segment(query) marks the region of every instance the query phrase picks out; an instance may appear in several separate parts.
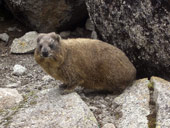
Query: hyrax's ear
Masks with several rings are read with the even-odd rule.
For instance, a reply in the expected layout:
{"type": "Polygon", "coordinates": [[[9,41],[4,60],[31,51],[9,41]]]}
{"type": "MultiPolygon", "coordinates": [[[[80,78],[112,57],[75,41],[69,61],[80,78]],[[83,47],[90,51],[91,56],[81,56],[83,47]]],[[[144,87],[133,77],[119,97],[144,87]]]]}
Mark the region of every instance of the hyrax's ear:
{"type": "Polygon", "coordinates": [[[37,38],[37,42],[39,43],[41,39],[44,35],[42,32],[41,34],[39,34],[37,38]]]}
{"type": "Polygon", "coordinates": [[[59,42],[60,42],[61,38],[61,36],[60,35],[55,33],[56,32],[51,32],[50,35],[53,39],[59,42]]]}

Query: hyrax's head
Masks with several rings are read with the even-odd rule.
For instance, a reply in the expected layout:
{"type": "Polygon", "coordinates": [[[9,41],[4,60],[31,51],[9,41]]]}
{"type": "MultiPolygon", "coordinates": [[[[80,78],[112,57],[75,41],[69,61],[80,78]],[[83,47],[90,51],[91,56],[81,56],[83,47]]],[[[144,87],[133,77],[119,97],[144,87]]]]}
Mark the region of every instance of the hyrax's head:
{"type": "Polygon", "coordinates": [[[39,34],[39,35],[37,39],[37,49],[41,56],[44,57],[50,57],[54,55],[52,54],[57,54],[55,53],[59,52],[61,44],[60,39],[61,41],[61,39],[60,35],[59,35],[54,32],[46,34],[39,34]]]}

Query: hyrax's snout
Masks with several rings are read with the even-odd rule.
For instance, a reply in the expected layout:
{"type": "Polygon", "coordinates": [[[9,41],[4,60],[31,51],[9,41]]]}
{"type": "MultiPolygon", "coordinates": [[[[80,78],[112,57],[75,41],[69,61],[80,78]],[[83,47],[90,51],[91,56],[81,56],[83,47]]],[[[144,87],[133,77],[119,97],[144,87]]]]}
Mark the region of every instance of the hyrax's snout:
{"type": "Polygon", "coordinates": [[[44,57],[48,57],[49,54],[47,49],[45,48],[43,48],[42,51],[42,56],[44,57]]]}

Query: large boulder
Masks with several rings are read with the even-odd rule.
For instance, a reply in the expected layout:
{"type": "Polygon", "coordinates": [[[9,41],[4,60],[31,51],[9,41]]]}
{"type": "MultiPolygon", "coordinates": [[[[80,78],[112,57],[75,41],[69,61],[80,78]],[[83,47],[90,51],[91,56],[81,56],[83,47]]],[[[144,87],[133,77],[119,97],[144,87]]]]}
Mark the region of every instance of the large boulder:
{"type": "Polygon", "coordinates": [[[62,30],[67,29],[70,27],[72,27],[87,17],[87,12],[84,0],[52,0],[48,1],[34,0],[4,0],[15,17],[20,21],[26,25],[30,27],[35,30],[42,32],[58,31],[62,30]]]}
{"type": "Polygon", "coordinates": [[[8,124],[8,128],[98,128],[98,124],[93,114],[88,107],[81,99],[78,94],[74,93],[73,93],[66,95],[60,95],[60,93],[58,89],[48,89],[42,91],[35,95],[35,99],[31,99],[34,100],[30,102],[30,106],[28,107],[24,107],[16,112],[16,114],[12,116],[10,121],[8,124]]]}
{"type": "Polygon", "coordinates": [[[86,0],[86,3],[90,17],[96,28],[96,30],[101,39],[118,47],[124,51],[135,65],[137,69],[141,76],[149,76],[153,75],[170,77],[170,16],[170,2],[167,0],[137,0],[133,1],[125,0],[124,1],[120,0],[86,0]]]}

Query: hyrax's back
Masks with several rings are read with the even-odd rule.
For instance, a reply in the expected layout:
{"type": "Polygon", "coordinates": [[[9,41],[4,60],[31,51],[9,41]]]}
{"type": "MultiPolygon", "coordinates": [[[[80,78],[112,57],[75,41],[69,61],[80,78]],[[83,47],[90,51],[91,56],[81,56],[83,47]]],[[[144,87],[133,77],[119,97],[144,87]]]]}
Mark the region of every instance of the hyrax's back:
{"type": "Polygon", "coordinates": [[[72,71],[79,77],[84,79],[84,84],[80,86],[82,86],[94,89],[112,91],[117,90],[121,90],[128,86],[135,78],[136,74],[136,70],[132,63],[129,60],[125,54],[119,49],[111,45],[98,40],[87,39],[83,39],[77,38],[79,39],[72,39],[66,40],[64,41],[67,47],[68,55],[67,59],[66,61],[70,64],[67,64],[67,66],[71,65],[72,67],[72,71]]]}

